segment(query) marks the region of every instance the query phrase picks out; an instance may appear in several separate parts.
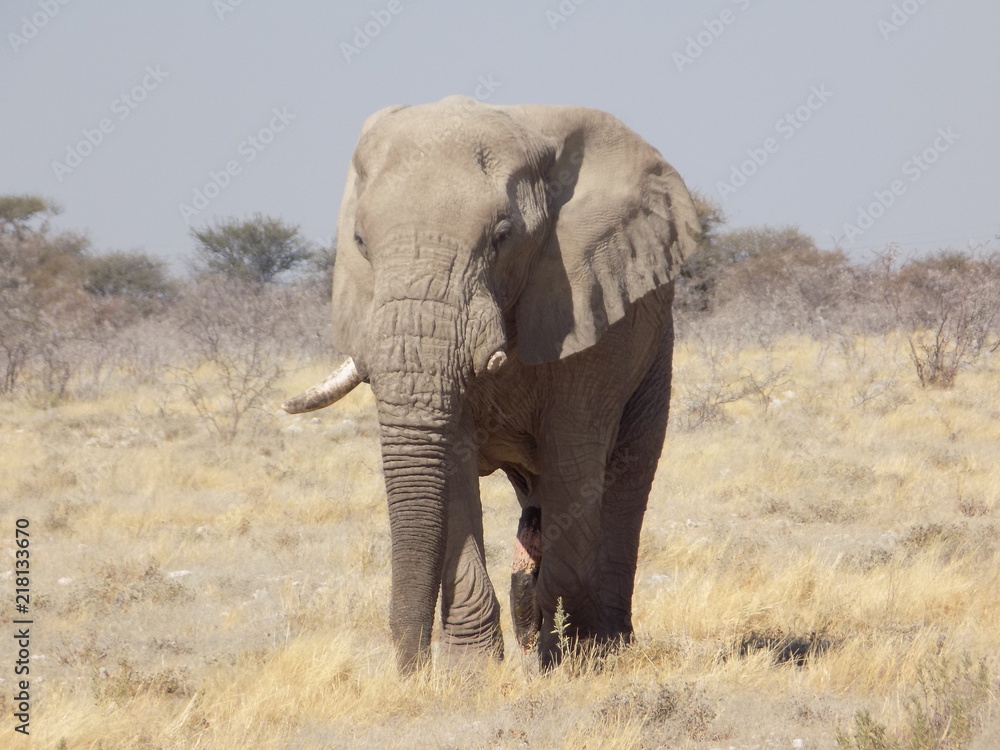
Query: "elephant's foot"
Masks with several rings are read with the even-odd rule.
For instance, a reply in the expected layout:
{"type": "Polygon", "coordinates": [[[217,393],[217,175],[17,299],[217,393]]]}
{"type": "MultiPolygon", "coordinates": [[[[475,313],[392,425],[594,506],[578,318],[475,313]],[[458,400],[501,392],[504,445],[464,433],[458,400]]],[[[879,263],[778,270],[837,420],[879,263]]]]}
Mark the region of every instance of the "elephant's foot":
{"type": "Polygon", "coordinates": [[[453,618],[443,621],[443,637],[441,641],[439,656],[441,664],[450,668],[480,667],[485,660],[502,660],[504,656],[503,634],[500,624],[500,611],[499,604],[491,589],[488,601],[480,608],[477,616],[464,620],[457,620],[453,618]]]}
{"type": "Polygon", "coordinates": [[[504,655],[503,636],[498,622],[480,639],[472,640],[456,637],[445,632],[440,646],[439,657],[439,664],[449,669],[480,669],[486,661],[494,660],[498,661],[503,660],[504,655]]]}
{"type": "Polygon", "coordinates": [[[523,510],[518,527],[511,578],[510,605],[515,635],[520,646],[526,651],[531,650],[534,646],[538,636],[542,620],[542,615],[537,596],[536,587],[542,555],[541,514],[540,508],[529,506],[523,510]]]}

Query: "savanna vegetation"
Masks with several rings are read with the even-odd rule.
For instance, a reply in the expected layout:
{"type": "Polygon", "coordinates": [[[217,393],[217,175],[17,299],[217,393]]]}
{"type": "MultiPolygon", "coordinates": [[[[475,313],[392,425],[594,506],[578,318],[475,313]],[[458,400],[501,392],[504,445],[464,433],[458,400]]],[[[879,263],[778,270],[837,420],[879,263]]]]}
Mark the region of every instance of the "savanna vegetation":
{"type": "MultiPolygon", "coordinates": [[[[678,281],[674,391],[669,432],[643,532],[635,602],[636,644],[600,663],[578,653],[546,676],[516,647],[507,624],[507,660],[472,673],[431,670],[411,680],[397,677],[388,629],[389,547],[375,414],[370,392],[362,388],[326,411],[294,418],[277,411],[277,403],[321,378],[336,360],[327,343],[332,248],[315,248],[281,220],[257,215],[194,230],[189,274],[179,279],[159,260],[140,252],[96,252],[84,236],[51,228],[58,207],[34,195],[0,197],[0,499],[8,559],[14,559],[14,518],[29,518],[32,546],[31,738],[14,734],[13,675],[3,674],[0,710],[4,746],[71,748],[555,747],[814,748],[909,750],[998,747],[1000,727],[1000,253],[982,247],[909,257],[891,246],[862,263],[817,245],[795,227],[729,228],[719,208],[702,201],[708,241],[678,281]]],[[[519,511],[505,478],[483,480],[487,556],[494,584],[505,587],[519,511]]],[[[0,610],[5,622],[15,619],[11,573],[0,610]]]]}

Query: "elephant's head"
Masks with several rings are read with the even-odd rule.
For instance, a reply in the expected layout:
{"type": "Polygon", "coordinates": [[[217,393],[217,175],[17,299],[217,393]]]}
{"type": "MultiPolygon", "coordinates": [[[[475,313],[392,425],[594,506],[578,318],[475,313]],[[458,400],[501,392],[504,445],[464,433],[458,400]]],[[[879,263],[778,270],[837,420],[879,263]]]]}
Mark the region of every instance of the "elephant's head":
{"type": "Polygon", "coordinates": [[[286,404],[290,412],[327,406],[363,380],[370,381],[378,406],[392,539],[392,628],[401,666],[413,667],[427,652],[442,569],[449,485],[454,479],[456,444],[466,418],[462,400],[473,378],[494,377],[514,357],[527,366],[554,361],[588,348],[640,298],[671,282],[684,258],[696,246],[699,230],[692,200],[679,177],[658,152],[608,114],[581,108],[531,106],[497,107],[454,96],[432,105],[388,108],[366,121],[349,169],[339,221],[333,292],[334,345],[351,358],[325,382],[286,404]]]}

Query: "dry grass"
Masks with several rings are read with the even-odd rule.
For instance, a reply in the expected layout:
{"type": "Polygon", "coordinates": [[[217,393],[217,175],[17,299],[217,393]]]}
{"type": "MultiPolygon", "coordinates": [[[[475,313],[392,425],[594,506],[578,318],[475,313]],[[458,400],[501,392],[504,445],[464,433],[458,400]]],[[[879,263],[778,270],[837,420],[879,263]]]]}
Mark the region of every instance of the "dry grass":
{"type": "MultiPolygon", "coordinates": [[[[507,660],[470,674],[436,670],[409,681],[395,676],[387,626],[389,557],[376,425],[370,394],[361,391],[315,418],[265,417],[251,439],[223,445],[209,434],[180,394],[141,390],[39,411],[0,402],[0,503],[11,553],[14,517],[30,517],[35,571],[32,738],[24,743],[4,725],[4,746],[84,748],[561,747],[791,748],[797,738],[808,748],[842,747],[877,749],[858,727],[874,725],[902,747],[996,747],[1000,733],[996,656],[1000,649],[1000,373],[996,356],[945,391],[921,390],[906,359],[905,342],[891,338],[823,343],[787,338],[767,351],[681,346],[677,356],[673,423],[647,515],[636,592],[637,644],[600,667],[573,663],[545,677],[517,651],[508,628],[507,660]],[[728,387],[733,400],[703,403],[728,387]]],[[[502,602],[518,512],[507,482],[492,476],[483,482],[488,562],[502,602]]],[[[281,391],[294,392],[324,373],[304,371],[286,379],[281,391]]],[[[11,725],[11,681],[4,676],[0,715],[11,725]]],[[[11,621],[11,595],[4,595],[0,615],[11,621]]]]}

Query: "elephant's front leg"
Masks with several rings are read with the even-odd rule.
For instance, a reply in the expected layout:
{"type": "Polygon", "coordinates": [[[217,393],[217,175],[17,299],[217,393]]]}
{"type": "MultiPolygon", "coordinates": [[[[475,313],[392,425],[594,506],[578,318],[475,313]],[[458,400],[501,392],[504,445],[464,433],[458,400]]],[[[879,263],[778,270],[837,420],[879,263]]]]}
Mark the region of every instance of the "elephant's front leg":
{"type": "Polygon", "coordinates": [[[486,655],[503,658],[503,640],[500,624],[500,606],[488,575],[485,562],[482,515],[478,476],[474,462],[463,462],[462,468],[453,479],[449,499],[447,541],[442,577],[441,615],[444,634],[443,654],[449,662],[460,662],[477,655],[486,655]]]}
{"type": "Polygon", "coordinates": [[[659,354],[625,408],[621,420],[615,447],[607,468],[605,493],[602,508],[602,542],[600,552],[601,590],[602,605],[605,613],[606,636],[612,641],[630,642],[633,633],[632,602],[642,522],[665,436],[669,406],[672,345],[672,331],[668,328],[661,343],[659,354]]]}
{"type": "Polygon", "coordinates": [[[565,644],[581,644],[600,637],[604,630],[600,593],[599,555],[601,514],[600,509],[604,486],[603,449],[592,444],[564,449],[563,454],[570,453],[569,461],[540,481],[537,490],[537,498],[541,507],[541,529],[542,545],[541,562],[536,590],[542,618],[538,641],[539,658],[543,669],[559,662],[565,644]],[[562,627],[558,626],[557,612],[561,604],[562,627]]]}

